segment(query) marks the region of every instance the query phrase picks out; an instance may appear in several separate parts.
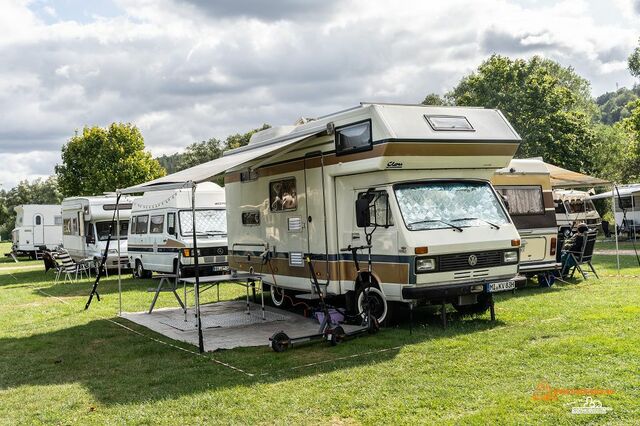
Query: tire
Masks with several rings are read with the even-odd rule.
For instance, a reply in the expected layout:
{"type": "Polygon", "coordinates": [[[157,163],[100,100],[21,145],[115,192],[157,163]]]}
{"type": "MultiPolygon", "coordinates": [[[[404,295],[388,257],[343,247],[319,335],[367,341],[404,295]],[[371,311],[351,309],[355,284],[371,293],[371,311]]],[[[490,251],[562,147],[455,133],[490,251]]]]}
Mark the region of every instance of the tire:
{"type": "Polygon", "coordinates": [[[368,295],[370,306],[372,316],[376,319],[379,324],[382,324],[387,318],[389,311],[389,307],[383,292],[376,287],[370,286],[368,290],[362,289],[359,290],[356,298],[356,308],[357,312],[364,316],[364,304],[365,296],[368,295]]]}
{"type": "Polygon", "coordinates": [[[478,299],[477,303],[469,305],[459,305],[455,303],[452,304],[458,313],[464,316],[480,315],[486,312],[490,307],[490,296],[484,293],[478,294],[478,299]]]}
{"type": "Polygon", "coordinates": [[[135,274],[136,278],[140,279],[144,279],[151,278],[153,272],[145,270],[141,261],[137,259],[136,263],[135,274]]]}
{"type": "Polygon", "coordinates": [[[274,305],[274,306],[278,307],[282,307],[286,306],[285,290],[281,288],[278,288],[272,285],[270,289],[271,298],[274,305]],[[280,296],[279,300],[278,298],[278,293],[280,296]]]}
{"type": "Polygon", "coordinates": [[[286,351],[290,345],[290,339],[288,335],[281,331],[271,337],[271,348],[276,352],[280,353],[286,351]]]}
{"type": "Polygon", "coordinates": [[[344,330],[341,326],[336,326],[332,331],[330,340],[330,344],[331,346],[335,346],[343,341],[346,335],[345,331],[344,330]]]}

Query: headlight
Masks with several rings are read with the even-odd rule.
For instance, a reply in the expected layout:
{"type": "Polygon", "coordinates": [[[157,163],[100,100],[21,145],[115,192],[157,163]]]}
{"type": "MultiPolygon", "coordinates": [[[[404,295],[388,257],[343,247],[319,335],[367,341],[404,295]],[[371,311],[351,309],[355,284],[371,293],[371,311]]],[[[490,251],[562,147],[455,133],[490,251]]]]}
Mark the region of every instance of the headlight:
{"type": "Polygon", "coordinates": [[[435,271],[436,269],[436,260],[433,258],[417,258],[416,261],[416,273],[429,272],[435,271]]]}
{"type": "Polygon", "coordinates": [[[513,263],[517,263],[518,261],[518,252],[516,251],[505,251],[503,254],[503,263],[508,264],[513,263]]]}

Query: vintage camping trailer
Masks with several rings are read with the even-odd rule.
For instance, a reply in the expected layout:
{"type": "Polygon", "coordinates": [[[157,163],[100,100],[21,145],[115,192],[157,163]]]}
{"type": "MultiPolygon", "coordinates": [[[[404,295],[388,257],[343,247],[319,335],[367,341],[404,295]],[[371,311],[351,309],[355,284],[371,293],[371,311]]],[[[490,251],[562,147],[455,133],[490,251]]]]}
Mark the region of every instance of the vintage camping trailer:
{"type": "MultiPolygon", "coordinates": [[[[285,294],[311,293],[310,270],[304,261],[308,255],[327,295],[346,295],[347,305],[361,312],[363,296],[361,280],[355,270],[351,253],[342,249],[352,246],[372,245],[374,290],[369,293],[378,320],[385,320],[389,302],[451,304],[463,312],[483,312],[488,308],[489,292],[514,288],[520,252],[520,236],[490,181],[496,169],[507,166],[519,144],[520,138],[501,113],[491,109],[410,105],[362,104],[355,108],[312,120],[300,125],[269,129],[253,135],[249,145],[228,152],[218,161],[203,165],[202,170],[226,170],[225,180],[230,266],[236,270],[262,272],[271,286],[274,303],[283,304],[285,294]]],[[[360,250],[358,258],[365,262],[367,250],[360,250]]],[[[178,174],[163,181],[184,177],[178,174]]]]}
{"type": "Polygon", "coordinates": [[[590,198],[591,194],[584,191],[555,189],[553,192],[554,203],[556,212],[556,220],[560,231],[568,235],[573,230],[581,223],[586,223],[590,229],[597,229],[601,224],[601,219],[593,203],[590,198]]]}
{"type": "MultiPolygon", "coordinates": [[[[109,235],[110,226],[114,216],[116,205],[116,196],[88,196],[86,197],[70,197],[63,200],[62,205],[62,220],[63,246],[69,253],[74,260],[92,259],[97,260],[101,258],[104,253],[109,235]]],[[[128,228],[133,198],[124,196],[120,199],[119,210],[120,259],[118,259],[118,249],[116,237],[118,231],[114,226],[105,268],[113,269],[118,267],[118,260],[123,268],[128,268],[127,247],[128,228]]]]}
{"type": "Polygon", "coordinates": [[[519,269],[520,274],[529,277],[556,270],[558,266],[556,259],[558,230],[549,171],[542,161],[533,159],[513,159],[506,168],[498,169],[492,179],[493,186],[502,196],[511,217],[522,239],[519,269]]]}
{"type": "Polygon", "coordinates": [[[614,190],[603,193],[589,197],[592,200],[604,199],[608,200],[615,199],[614,215],[618,232],[626,233],[629,235],[636,235],[640,230],[640,184],[618,185],[614,190]]]}
{"type": "MultiPolygon", "coordinates": [[[[175,273],[179,264],[182,271],[193,268],[193,239],[192,192],[190,188],[149,192],[134,200],[129,228],[128,249],[129,263],[133,267],[137,277],[148,277],[151,272],[175,273]]],[[[214,274],[228,271],[227,254],[227,231],[224,189],[214,183],[205,182],[198,185],[195,194],[195,212],[199,268],[201,274],[210,273],[214,274]]]]}
{"type": "Polygon", "coordinates": [[[12,251],[17,255],[22,255],[36,257],[36,253],[42,249],[53,249],[62,243],[62,218],[60,205],[33,205],[20,205],[15,207],[16,217],[15,227],[12,231],[12,251]]]}

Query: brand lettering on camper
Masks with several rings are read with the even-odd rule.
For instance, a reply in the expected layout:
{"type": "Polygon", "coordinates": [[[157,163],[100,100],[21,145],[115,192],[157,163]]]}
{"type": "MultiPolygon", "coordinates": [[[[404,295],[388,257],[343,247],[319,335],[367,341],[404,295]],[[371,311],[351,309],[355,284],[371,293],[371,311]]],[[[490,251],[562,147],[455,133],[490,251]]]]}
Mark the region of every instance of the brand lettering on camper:
{"type": "Polygon", "coordinates": [[[403,167],[403,163],[401,163],[393,161],[389,161],[386,166],[387,168],[391,168],[396,169],[401,168],[403,167]]]}

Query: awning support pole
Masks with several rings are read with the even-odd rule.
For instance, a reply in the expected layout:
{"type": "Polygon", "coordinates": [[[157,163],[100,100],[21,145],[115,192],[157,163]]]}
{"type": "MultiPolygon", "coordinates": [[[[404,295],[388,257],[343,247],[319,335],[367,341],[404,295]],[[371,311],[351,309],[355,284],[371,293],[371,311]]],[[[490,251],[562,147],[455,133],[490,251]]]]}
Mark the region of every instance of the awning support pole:
{"type": "Polygon", "coordinates": [[[199,353],[204,353],[203,333],[202,335],[201,317],[199,295],[200,290],[199,269],[198,253],[196,233],[196,208],[195,203],[196,185],[194,182],[192,188],[192,227],[193,249],[195,284],[194,291],[198,338],[199,353]]]}
{"type": "Polygon", "coordinates": [[[618,238],[617,221],[615,216],[616,212],[616,198],[615,194],[616,190],[616,185],[614,181],[612,189],[612,209],[614,221],[613,224],[614,224],[613,229],[615,238],[616,248],[617,271],[617,274],[620,275],[620,264],[619,249],[618,238]]]}
{"type": "Polygon", "coordinates": [[[119,206],[116,210],[117,217],[116,226],[117,232],[116,230],[117,239],[118,273],[118,282],[119,304],[119,311],[118,315],[121,316],[122,312],[122,299],[121,276],[121,251],[120,244],[121,246],[120,231],[120,223],[119,206]]]}

